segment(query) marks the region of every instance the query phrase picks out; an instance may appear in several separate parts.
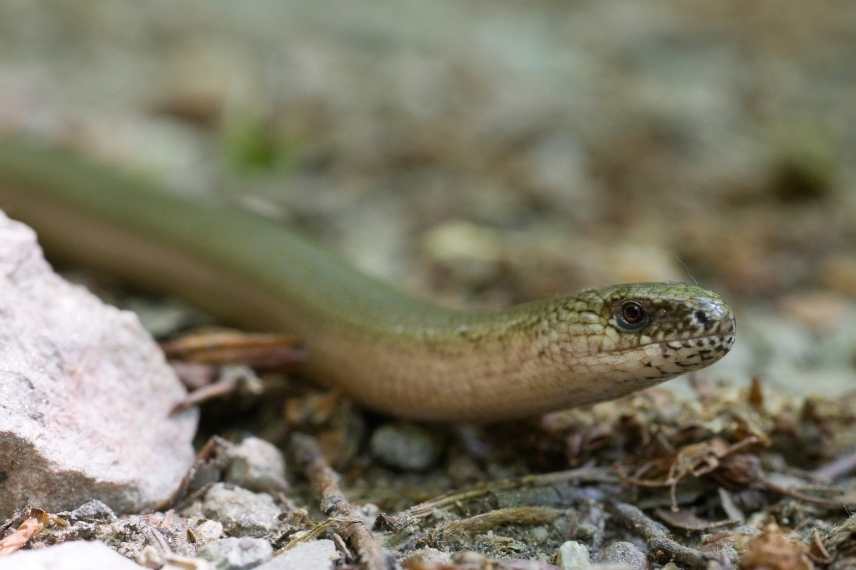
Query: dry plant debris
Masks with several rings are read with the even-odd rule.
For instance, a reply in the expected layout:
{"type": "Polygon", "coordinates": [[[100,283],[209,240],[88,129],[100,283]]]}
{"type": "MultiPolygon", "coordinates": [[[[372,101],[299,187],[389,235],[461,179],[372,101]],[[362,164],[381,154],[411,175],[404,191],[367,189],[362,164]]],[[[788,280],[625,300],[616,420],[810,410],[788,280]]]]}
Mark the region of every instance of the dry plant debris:
{"type": "Polygon", "coordinates": [[[776,525],[774,522],[765,527],[759,535],[750,541],[740,560],[740,569],[745,570],[813,570],[814,566],[809,556],[809,547],[804,543],[795,539],[776,525]]]}
{"type": "MultiPolygon", "coordinates": [[[[255,397],[289,419],[286,440],[294,459],[290,472],[302,474],[309,488],[299,483],[273,495],[285,518],[265,538],[282,551],[313,540],[332,539],[344,561],[371,570],[387,570],[398,560],[411,570],[553,570],[558,547],[570,539],[591,549],[595,568],[605,567],[597,557],[618,541],[634,541],[651,563],[691,569],[740,567],[776,570],[807,570],[813,567],[845,568],[854,558],[853,523],[841,517],[852,504],[853,482],[849,477],[852,442],[839,436],[856,414],[856,399],[798,401],[767,394],[760,379],[745,393],[697,384],[697,401],[680,400],[664,390],[547,418],[543,422],[511,427],[513,438],[503,426],[462,431],[458,437],[444,437],[448,461],[463,457],[500,470],[503,465],[528,474],[495,480],[440,494],[398,511],[388,508],[376,520],[356,503],[384,503],[383,494],[372,497],[378,481],[412,481],[415,486],[443,479],[443,462],[426,472],[397,473],[359,453],[378,426],[338,394],[303,388],[300,398],[269,399],[263,392],[255,397]],[[448,553],[443,561],[408,557],[427,547],[448,553]],[[308,500],[308,512],[296,506],[309,490],[319,501],[308,500]],[[343,454],[344,440],[358,447],[343,454]],[[298,413],[299,405],[309,405],[310,413],[298,413]],[[812,455],[795,452],[802,447],[812,449],[812,455]],[[321,518],[310,514],[320,504],[321,518]]],[[[236,444],[215,437],[203,447],[179,494],[167,505],[177,509],[152,531],[148,522],[105,521],[98,536],[110,536],[110,528],[121,529],[151,546],[141,551],[156,561],[192,554],[192,545],[176,551],[165,538],[181,529],[195,543],[206,543],[207,526],[185,521],[191,505],[207,499],[209,489],[226,481],[227,457],[236,444]]],[[[67,530],[44,528],[43,519],[25,513],[7,524],[6,548],[81,536],[77,522],[67,530]]],[[[217,375],[233,366],[205,364],[217,375]]]]}
{"type": "Polygon", "coordinates": [[[321,510],[331,518],[338,531],[350,542],[365,570],[392,570],[395,565],[393,560],[385,554],[380,544],[374,536],[359,510],[349,502],[341,490],[339,483],[339,476],[328,464],[315,440],[310,436],[303,434],[293,434],[291,438],[292,451],[315,491],[321,497],[321,510]]]}
{"type": "Polygon", "coordinates": [[[22,548],[53,519],[51,515],[39,509],[30,509],[28,515],[12,533],[0,540],[0,557],[11,554],[22,548]]]}
{"type": "Polygon", "coordinates": [[[251,333],[225,329],[203,329],[160,344],[168,358],[175,360],[217,365],[240,364],[258,369],[271,370],[292,369],[297,364],[303,361],[305,355],[302,346],[296,337],[286,335],[251,333]]]}

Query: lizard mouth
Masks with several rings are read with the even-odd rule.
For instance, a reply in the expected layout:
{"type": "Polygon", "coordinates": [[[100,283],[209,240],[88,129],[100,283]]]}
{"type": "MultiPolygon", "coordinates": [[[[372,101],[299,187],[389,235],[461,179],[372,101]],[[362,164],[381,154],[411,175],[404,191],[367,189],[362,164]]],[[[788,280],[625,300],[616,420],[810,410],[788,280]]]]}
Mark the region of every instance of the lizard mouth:
{"type": "Polygon", "coordinates": [[[735,324],[733,318],[719,325],[715,331],[691,336],[686,338],[655,341],[633,348],[613,352],[628,353],[634,350],[644,350],[648,353],[639,359],[641,376],[648,379],[665,379],[706,367],[724,357],[733,347],[735,340],[735,324]]]}
{"type": "Polygon", "coordinates": [[[716,322],[697,322],[696,333],[684,338],[659,341],[663,359],[672,359],[675,365],[689,370],[700,368],[718,360],[723,357],[730,351],[734,344],[736,336],[736,321],[733,315],[729,312],[716,322]]]}
{"type": "Polygon", "coordinates": [[[678,340],[663,341],[659,343],[662,353],[661,357],[665,360],[671,360],[675,366],[685,371],[689,371],[706,366],[724,357],[731,349],[735,342],[735,323],[733,317],[721,330],[710,334],[696,336],[678,340]]]}

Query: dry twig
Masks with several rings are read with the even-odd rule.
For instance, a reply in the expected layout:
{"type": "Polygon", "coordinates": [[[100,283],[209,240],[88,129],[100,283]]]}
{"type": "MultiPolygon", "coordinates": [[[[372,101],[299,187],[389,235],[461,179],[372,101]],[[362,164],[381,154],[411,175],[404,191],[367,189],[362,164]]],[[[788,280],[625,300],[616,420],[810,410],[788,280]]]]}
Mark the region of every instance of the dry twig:
{"type": "Polygon", "coordinates": [[[243,389],[250,393],[258,395],[264,391],[261,381],[252,369],[244,366],[229,366],[223,368],[218,379],[213,383],[195,390],[174,406],[170,413],[174,415],[213,399],[224,398],[243,389]]]}
{"type": "Polygon", "coordinates": [[[341,533],[351,544],[356,551],[364,570],[392,570],[393,564],[388,560],[380,546],[358,512],[358,509],[349,502],[339,487],[339,476],[328,464],[314,438],[308,435],[296,433],[291,436],[291,450],[304,471],[314,490],[321,498],[321,510],[336,521],[341,533]]]}
{"type": "Polygon", "coordinates": [[[650,518],[642,511],[636,507],[626,503],[615,501],[607,504],[611,513],[631,530],[635,531],[644,539],[655,556],[662,559],[671,559],[683,567],[698,569],[706,569],[711,562],[717,562],[716,558],[700,551],[683,545],[672,539],[665,527],[650,518]]]}
{"type": "Polygon", "coordinates": [[[466,518],[445,523],[436,528],[432,533],[436,537],[450,534],[473,533],[481,533],[505,525],[544,525],[552,522],[562,515],[563,511],[547,507],[527,506],[498,509],[466,518]]]}
{"type": "Polygon", "coordinates": [[[575,469],[544,474],[526,476],[516,479],[489,482],[472,488],[445,494],[413,506],[395,515],[385,517],[385,521],[394,528],[401,529],[420,519],[428,517],[437,510],[459,505],[466,502],[494,493],[513,489],[528,488],[552,485],[559,483],[584,482],[616,483],[620,480],[607,469],[594,467],[584,467],[575,469]]]}

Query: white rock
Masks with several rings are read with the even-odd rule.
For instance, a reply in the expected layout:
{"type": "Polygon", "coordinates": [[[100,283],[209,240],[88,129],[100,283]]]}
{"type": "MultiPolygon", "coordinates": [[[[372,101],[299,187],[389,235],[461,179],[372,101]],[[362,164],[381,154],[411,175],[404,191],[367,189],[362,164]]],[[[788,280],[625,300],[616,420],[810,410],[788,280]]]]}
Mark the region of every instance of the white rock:
{"type": "Polygon", "coordinates": [[[88,570],[99,569],[122,570],[143,570],[143,567],[132,562],[100,542],[73,541],[37,550],[20,551],[5,557],[0,557],[0,570],[88,570]]]}
{"type": "Polygon", "coordinates": [[[333,570],[335,561],[340,557],[332,540],[323,539],[300,544],[260,566],[255,570],[333,570]]]}
{"type": "Polygon", "coordinates": [[[83,288],[71,285],[53,272],[43,257],[32,230],[0,214],[0,420],[0,519],[9,515],[16,508],[28,503],[51,511],[70,510],[91,499],[99,499],[118,512],[138,511],[168,499],[193,461],[191,442],[198,421],[195,411],[170,418],[170,408],[186,394],[160,351],[134,315],[105,305],[83,288]]]}

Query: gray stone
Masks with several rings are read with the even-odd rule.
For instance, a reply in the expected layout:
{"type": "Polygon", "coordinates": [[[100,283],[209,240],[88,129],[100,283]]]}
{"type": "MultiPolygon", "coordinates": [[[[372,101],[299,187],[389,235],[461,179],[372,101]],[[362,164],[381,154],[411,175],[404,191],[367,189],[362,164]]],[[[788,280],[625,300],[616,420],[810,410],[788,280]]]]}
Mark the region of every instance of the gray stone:
{"type": "Polygon", "coordinates": [[[36,550],[20,551],[5,557],[0,557],[0,570],[89,570],[98,569],[121,570],[140,570],[144,568],[121,556],[101,542],[74,541],[36,550]]]}
{"type": "Polygon", "coordinates": [[[67,513],[63,513],[63,518],[72,523],[80,521],[92,522],[95,521],[106,521],[108,522],[116,520],[116,516],[112,510],[105,504],[101,501],[97,500],[92,500],[85,503],[72,511],[67,513]]]}
{"type": "Polygon", "coordinates": [[[203,559],[210,561],[216,570],[246,570],[257,567],[261,564],[271,559],[273,553],[273,549],[269,542],[263,539],[246,537],[239,538],[224,538],[206,545],[199,549],[198,556],[203,559]]]}
{"type": "Polygon", "coordinates": [[[198,415],[193,411],[170,417],[170,408],[187,394],[157,346],[132,314],[105,305],[83,288],[69,284],[53,272],[44,259],[32,230],[0,214],[0,317],[0,457],[0,519],[27,502],[53,512],[72,509],[95,497],[119,513],[151,508],[171,497],[195,457],[191,444],[198,415]]]}
{"type": "Polygon", "coordinates": [[[334,544],[331,540],[324,539],[300,544],[260,566],[256,570],[332,570],[339,556],[334,544]]]}
{"type": "Polygon", "coordinates": [[[549,531],[546,527],[542,526],[537,526],[530,529],[530,535],[533,541],[540,543],[546,541],[549,537],[549,531]]]}
{"type": "Polygon", "coordinates": [[[438,460],[443,450],[442,443],[438,437],[426,428],[411,423],[391,423],[380,427],[373,433],[370,442],[370,448],[374,457],[388,466],[407,471],[423,471],[433,466],[438,460]]]}
{"type": "Polygon", "coordinates": [[[646,554],[641,551],[637,546],[632,543],[624,541],[617,541],[610,544],[602,553],[602,562],[623,566],[631,570],[646,570],[649,566],[646,554]]]}
{"type": "Polygon", "coordinates": [[[264,440],[254,437],[248,437],[239,444],[227,450],[226,454],[229,462],[225,475],[226,481],[253,491],[264,492],[283,492],[287,490],[287,485],[285,477],[285,461],[282,454],[278,448],[264,440]]]}
{"type": "Polygon", "coordinates": [[[279,526],[281,510],[270,496],[266,494],[256,493],[226,484],[218,483],[213,485],[205,494],[199,508],[202,514],[206,517],[220,522],[227,533],[233,535],[245,535],[257,537],[266,536],[279,526]]]}

